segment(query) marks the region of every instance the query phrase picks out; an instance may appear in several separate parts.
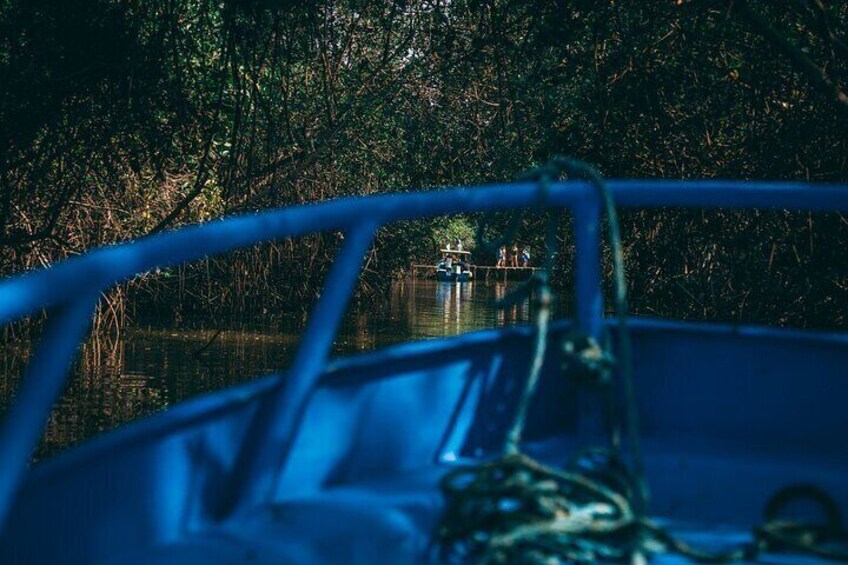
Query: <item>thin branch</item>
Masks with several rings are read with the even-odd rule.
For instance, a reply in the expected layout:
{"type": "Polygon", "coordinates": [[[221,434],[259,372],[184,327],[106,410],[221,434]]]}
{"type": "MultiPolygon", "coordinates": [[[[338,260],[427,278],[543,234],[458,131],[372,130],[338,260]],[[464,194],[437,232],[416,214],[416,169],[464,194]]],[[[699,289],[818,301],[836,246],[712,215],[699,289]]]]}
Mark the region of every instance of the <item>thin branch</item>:
{"type": "Polygon", "coordinates": [[[819,27],[822,34],[828,39],[830,44],[834,50],[838,51],[844,56],[848,56],[848,44],[834,33],[830,20],[830,15],[822,0],[808,0],[812,6],[816,15],[819,27]]]}
{"type": "Polygon", "coordinates": [[[832,81],[824,70],[818,66],[811,60],[796,46],[788,40],[773,26],[759,14],[753,11],[746,0],[737,0],[734,6],[754,29],[758,33],[789,58],[796,68],[805,75],[812,85],[834,102],[842,109],[844,115],[848,116],[848,94],[832,81]]]}
{"type": "MultiPolygon", "coordinates": [[[[220,115],[227,77],[226,68],[228,61],[228,53],[224,53],[222,60],[223,67],[212,118],[210,122],[210,131],[203,149],[194,185],[191,191],[148,233],[153,234],[157,233],[169,227],[196,198],[202,193],[209,175],[210,155],[214,138],[214,127],[220,115]]],[[[224,50],[230,45],[228,39],[232,33],[226,33],[223,42],[224,50]]]]}

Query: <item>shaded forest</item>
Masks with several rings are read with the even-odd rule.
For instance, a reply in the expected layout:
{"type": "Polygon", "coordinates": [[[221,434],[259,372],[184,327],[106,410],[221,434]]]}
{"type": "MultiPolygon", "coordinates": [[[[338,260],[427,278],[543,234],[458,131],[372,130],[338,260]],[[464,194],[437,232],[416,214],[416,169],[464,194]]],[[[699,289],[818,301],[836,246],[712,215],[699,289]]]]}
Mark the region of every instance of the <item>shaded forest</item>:
{"type": "MultiPolygon", "coordinates": [[[[350,195],[507,180],[559,153],[590,161],[607,177],[780,179],[848,183],[848,1],[799,0],[776,4],[758,0],[545,1],[290,2],[267,0],[77,0],[0,0],[0,273],[6,275],[40,267],[91,248],[221,216],[350,195]]],[[[694,212],[659,210],[622,215],[634,310],[639,314],[845,329],[848,324],[848,219],[836,214],[694,212]]],[[[102,324],[123,324],[143,309],[188,315],[299,310],[311,300],[338,244],[336,233],[268,245],[178,269],[143,275],[104,298],[102,324]]],[[[379,297],[384,280],[416,261],[431,260],[438,240],[472,232],[476,217],[390,226],[381,232],[364,273],[360,298],[379,297]]],[[[564,223],[557,281],[566,290],[571,276],[568,226],[564,223]]],[[[538,222],[528,218],[519,235],[538,252],[541,238],[538,222]]]]}

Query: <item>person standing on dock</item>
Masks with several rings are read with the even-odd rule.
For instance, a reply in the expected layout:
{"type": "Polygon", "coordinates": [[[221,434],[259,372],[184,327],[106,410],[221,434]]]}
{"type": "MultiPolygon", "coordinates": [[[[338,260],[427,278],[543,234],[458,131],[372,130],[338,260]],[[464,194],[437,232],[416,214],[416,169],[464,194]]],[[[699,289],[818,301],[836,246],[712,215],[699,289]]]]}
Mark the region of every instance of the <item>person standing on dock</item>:
{"type": "Polygon", "coordinates": [[[525,246],[522,250],[520,258],[522,267],[526,268],[530,267],[530,255],[529,248],[525,246]]]}
{"type": "Polygon", "coordinates": [[[460,252],[463,251],[463,246],[462,242],[460,238],[456,238],[455,242],[456,250],[460,252]]]}
{"type": "Polygon", "coordinates": [[[506,266],[507,247],[503,245],[498,249],[497,256],[496,268],[502,268],[506,266]]]}
{"type": "Polygon", "coordinates": [[[519,265],[519,249],[517,245],[518,244],[514,244],[511,250],[510,257],[510,266],[517,268],[519,265]]]}

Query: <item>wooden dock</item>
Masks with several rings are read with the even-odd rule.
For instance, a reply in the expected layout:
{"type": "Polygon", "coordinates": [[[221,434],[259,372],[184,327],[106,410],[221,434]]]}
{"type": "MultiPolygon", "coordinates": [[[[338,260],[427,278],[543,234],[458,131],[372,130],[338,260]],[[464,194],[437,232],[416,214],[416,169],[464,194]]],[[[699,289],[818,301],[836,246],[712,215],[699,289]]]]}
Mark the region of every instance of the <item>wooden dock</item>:
{"type": "MultiPolygon", "coordinates": [[[[505,267],[483,266],[472,265],[469,267],[473,274],[473,279],[477,280],[481,278],[485,281],[490,280],[502,280],[522,278],[529,278],[535,271],[542,270],[538,267],[505,267]]],[[[427,274],[433,273],[436,269],[435,265],[412,264],[411,267],[413,277],[420,276],[422,271],[427,274]]]]}

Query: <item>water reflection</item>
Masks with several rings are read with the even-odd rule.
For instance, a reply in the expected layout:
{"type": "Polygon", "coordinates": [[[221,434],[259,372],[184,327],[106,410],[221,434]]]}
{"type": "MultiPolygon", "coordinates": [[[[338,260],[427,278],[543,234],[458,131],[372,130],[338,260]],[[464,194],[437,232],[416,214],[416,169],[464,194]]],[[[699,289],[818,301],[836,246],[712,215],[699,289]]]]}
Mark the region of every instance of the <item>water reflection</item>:
{"type": "MultiPolygon", "coordinates": [[[[35,454],[37,458],[45,457],[63,448],[135,419],[155,412],[194,396],[234,385],[259,376],[287,368],[291,363],[301,331],[297,328],[271,327],[178,329],[161,327],[134,329],[114,340],[92,339],[83,346],[67,391],[51,415],[45,438],[35,454]]],[[[382,347],[400,342],[449,336],[480,329],[529,322],[531,315],[530,301],[526,299],[504,310],[495,309],[494,302],[505,296],[517,284],[501,282],[446,283],[423,280],[407,280],[394,283],[386,307],[347,314],[334,347],[334,357],[382,347]]],[[[29,353],[28,347],[0,347],[0,416],[11,400],[29,353]]]]}
{"type": "MultiPolygon", "coordinates": [[[[530,318],[530,298],[528,297],[517,303],[496,310],[496,316],[497,326],[501,327],[521,322],[529,322],[530,318]]],[[[495,283],[494,292],[496,301],[500,301],[507,296],[508,292],[506,285],[495,283]]]]}
{"type": "MultiPolygon", "coordinates": [[[[505,297],[511,288],[502,282],[496,282],[488,285],[471,283],[435,283],[435,296],[437,308],[443,311],[443,322],[437,333],[441,335],[452,335],[486,327],[497,327],[530,321],[529,298],[526,298],[519,303],[504,309],[494,309],[495,302],[505,297]]],[[[418,302],[417,297],[413,296],[412,302],[418,302]]],[[[421,320],[424,324],[428,320],[421,320]]]]}
{"type": "MultiPolygon", "coordinates": [[[[487,284],[483,282],[464,283],[411,280],[397,283],[393,286],[391,300],[392,307],[390,319],[378,321],[387,325],[384,329],[398,337],[397,341],[403,341],[448,336],[486,328],[529,322],[531,318],[530,300],[526,299],[506,310],[499,310],[494,307],[496,300],[505,296],[515,287],[517,283],[492,282],[487,284]]],[[[388,343],[379,339],[381,345],[388,343]]],[[[372,327],[373,331],[382,331],[372,327]]]]}

